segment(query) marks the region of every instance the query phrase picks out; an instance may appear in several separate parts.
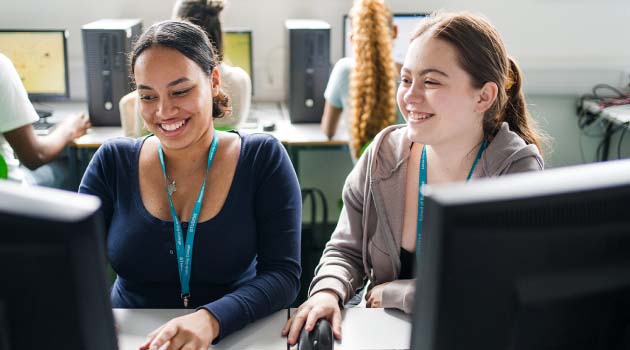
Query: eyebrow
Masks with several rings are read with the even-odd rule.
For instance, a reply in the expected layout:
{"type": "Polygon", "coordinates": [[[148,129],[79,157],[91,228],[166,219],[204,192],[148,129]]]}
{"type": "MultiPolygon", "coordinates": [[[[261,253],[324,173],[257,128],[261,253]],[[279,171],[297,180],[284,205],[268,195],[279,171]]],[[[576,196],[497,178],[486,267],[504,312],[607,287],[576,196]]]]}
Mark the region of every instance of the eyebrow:
{"type": "MultiPolygon", "coordinates": [[[[189,81],[191,80],[185,77],[181,77],[167,84],[167,87],[171,87],[179,84],[185,82],[189,81]]],[[[140,84],[137,87],[138,90],[142,89],[143,90],[155,90],[151,87],[146,85],[140,84]]]]}
{"type": "MultiPolygon", "coordinates": [[[[428,68],[421,71],[420,71],[418,75],[421,76],[425,75],[429,73],[436,73],[442,75],[446,77],[449,77],[449,75],[443,71],[440,70],[435,68],[428,68]]],[[[409,69],[403,67],[402,70],[403,71],[408,74],[412,73],[411,72],[409,69]]]]}

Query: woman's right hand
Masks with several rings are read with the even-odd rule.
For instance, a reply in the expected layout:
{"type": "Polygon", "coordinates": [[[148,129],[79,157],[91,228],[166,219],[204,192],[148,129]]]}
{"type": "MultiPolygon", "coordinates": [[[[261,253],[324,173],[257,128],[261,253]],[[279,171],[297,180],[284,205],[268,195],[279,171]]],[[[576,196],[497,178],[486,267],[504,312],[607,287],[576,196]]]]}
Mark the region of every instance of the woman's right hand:
{"type": "Polygon", "coordinates": [[[325,318],[331,323],[334,337],[339,340],[341,337],[341,313],[339,305],[339,298],[336,293],[328,290],[323,290],[313,295],[304,302],[294,313],[289,319],[282,330],[282,336],[287,336],[287,341],[289,345],[295,345],[297,341],[303,325],[307,332],[312,331],[317,321],[321,318],[325,318]]]}

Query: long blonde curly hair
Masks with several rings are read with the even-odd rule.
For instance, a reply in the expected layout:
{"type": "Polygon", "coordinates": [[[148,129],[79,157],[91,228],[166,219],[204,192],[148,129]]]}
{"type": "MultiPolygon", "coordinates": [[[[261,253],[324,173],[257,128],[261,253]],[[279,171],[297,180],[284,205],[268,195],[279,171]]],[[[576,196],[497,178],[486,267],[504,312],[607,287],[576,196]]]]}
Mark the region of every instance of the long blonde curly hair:
{"type": "Polygon", "coordinates": [[[394,123],[396,118],[395,89],[395,78],[396,70],[392,53],[392,14],[382,0],[356,0],[350,12],[352,28],[352,44],[355,61],[354,68],[350,78],[350,92],[352,111],[351,129],[352,133],[352,149],[354,156],[358,158],[364,146],[370,142],[383,128],[394,123]]]}

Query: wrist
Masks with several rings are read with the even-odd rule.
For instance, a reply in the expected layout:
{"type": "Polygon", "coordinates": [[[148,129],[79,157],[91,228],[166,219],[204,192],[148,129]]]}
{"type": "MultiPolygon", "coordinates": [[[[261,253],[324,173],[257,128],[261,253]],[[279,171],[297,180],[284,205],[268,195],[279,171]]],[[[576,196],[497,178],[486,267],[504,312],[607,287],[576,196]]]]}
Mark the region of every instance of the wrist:
{"type": "Polygon", "coordinates": [[[326,295],[332,297],[330,298],[334,298],[335,302],[339,304],[341,300],[340,296],[334,291],[329,289],[325,289],[319,291],[314,294],[313,295],[313,296],[318,294],[322,295],[326,295]]]}
{"type": "Polygon", "coordinates": [[[218,337],[220,330],[220,326],[219,322],[215,316],[208,310],[204,308],[201,308],[196,312],[200,312],[206,317],[207,321],[211,328],[211,343],[217,337],[218,337]]]}

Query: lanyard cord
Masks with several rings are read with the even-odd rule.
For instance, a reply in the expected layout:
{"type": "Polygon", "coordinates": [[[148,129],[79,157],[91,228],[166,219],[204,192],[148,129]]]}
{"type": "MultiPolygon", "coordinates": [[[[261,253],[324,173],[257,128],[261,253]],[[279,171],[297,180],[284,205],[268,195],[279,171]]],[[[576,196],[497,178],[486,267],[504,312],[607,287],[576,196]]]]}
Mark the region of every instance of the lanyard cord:
{"type": "MultiPolygon", "coordinates": [[[[419,257],[420,251],[420,244],[421,238],[423,217],[424,207],[424,197],[422,193],[422,189],[427,183],[427,167],[426,150],[426,146],[423,146],[420,162],[419,187],[418,188],[418,203],[417,226],[416,256],[419,257]]],[[[478,152],[469,172],[467,176],[466,181],[470,180],[478,162],[487,146],[487,141],[485,138],[478,152]]]]}
{"type": "MultiPolygon", "coordinates": [[[[215,131],[208,155],[206,171],[193,211],[190,218],[187,230],[186,243],[183,243],[183,233],[180,221],[174,207],[168,185],[166,189],[171,215],[173,219],[174,231],[174,238],[176,247],[177,259],[181,290],[181,296],[185,308],[187,308],[190,295],[189,283],[191,274],[192,255],[193,249],[195,231],[204,196],[207,176],[215,155],[218,144],[219,134],[215,131]]],[[[160,143],[158,146],[158,153],[165,181],[168,184],[162,147],[160,143]]]]}

